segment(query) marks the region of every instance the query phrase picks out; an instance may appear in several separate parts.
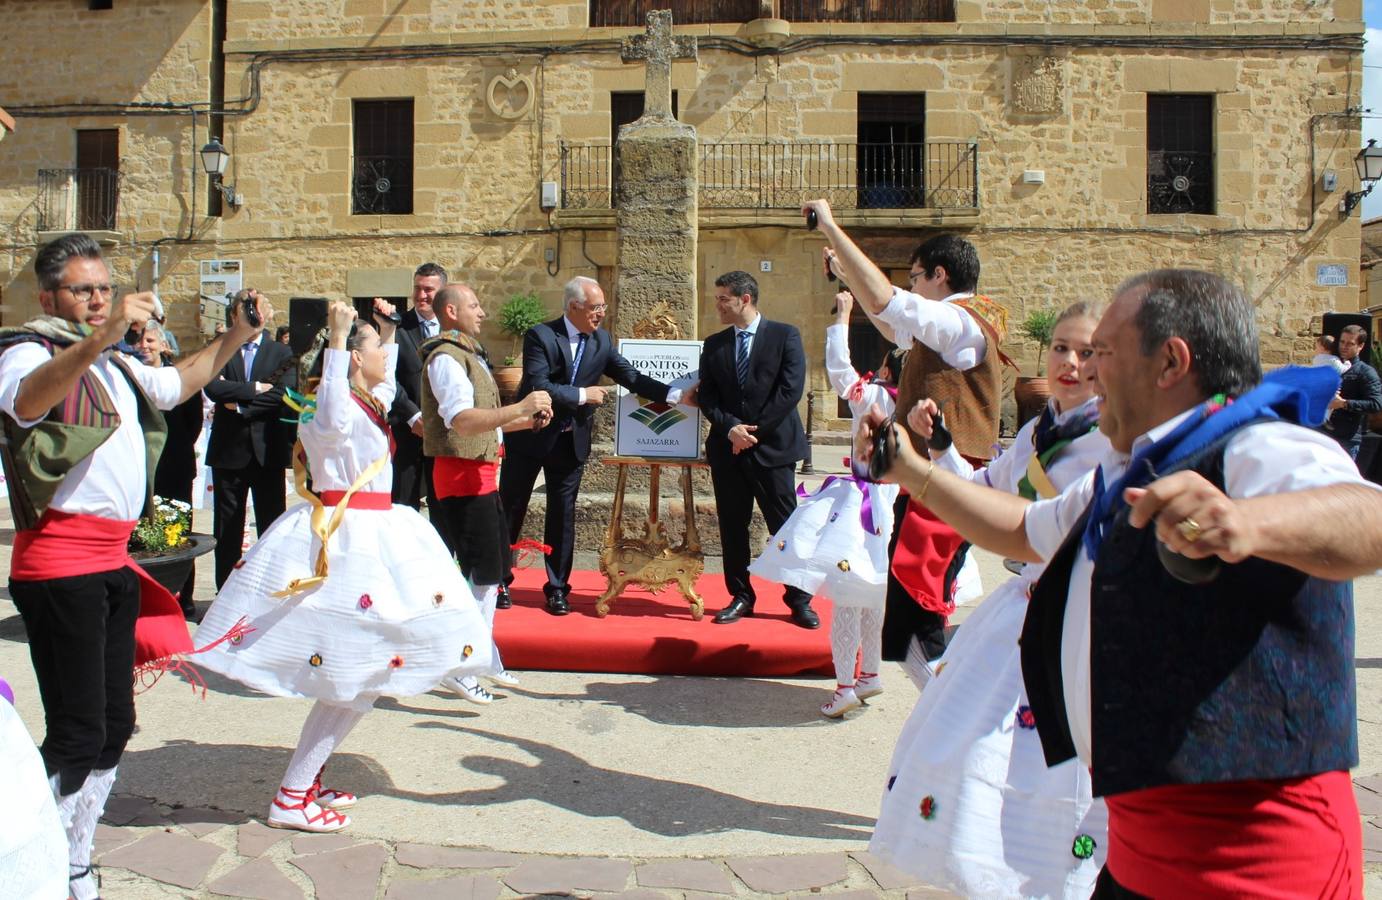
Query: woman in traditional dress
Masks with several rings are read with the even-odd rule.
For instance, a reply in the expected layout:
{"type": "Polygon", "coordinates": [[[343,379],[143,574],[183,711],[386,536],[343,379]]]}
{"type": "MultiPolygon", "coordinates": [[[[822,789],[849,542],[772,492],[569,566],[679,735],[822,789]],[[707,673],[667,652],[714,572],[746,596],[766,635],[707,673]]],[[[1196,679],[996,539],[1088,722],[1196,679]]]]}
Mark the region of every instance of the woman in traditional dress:
{"type": "MultiPolygon", "coordinates": [[[[816,493],[807,497],[801,487],[797,491],[804,499],[750,567],[750,573],[777,583],[794,586],[832,602],[831,645],[837,684],[830,699],[820,707],[823,716],[837,718],[864,705],[864,700],[884,691],[880,678],[883,612],[888,568],[888,544],[892,529],[892,512],[898,489],[895,485],[869,484],[849,476],[830,476],[816,493]]],[[[890,414],[894,408],[896,363],[893,353],[884,358],[876,375],[860,376],[852,366],[848,342],[849,321],[855,298],[847,291],[836,294],[836,322],[826,329],[826,365],[831,384],[857,417],[874,405],[890,414]]]]}
{"type": "MultiPolygon", "coordinates": [[[[1043,567],[1031,564],[992,593],[958,629],[898,739],[870,851],[911,874],[975,897],[1089,897],[1103,863],[1107,813],[1102,802],[1093,800],[1089,772],[1075,760],[1048,769],[1023,687],[1018,640],[1025,617],[1028,592],[1043,567]]],[[[1098,400],[1094,397],[1092,336],[1099,310],[1079,302],[1061,312],[1046,357],[1052,395],[1043,413],[1023,426],[1011,446],[987,466],[976,471],[951,448],[932,455],[938,464],[972,480],[1031,498],[1053,496],[1089,471],[1108,444],[1097,428],[1098,400]]],[[[910,412],[909,424],[924,436],[930,437],[936,404],[926,399],[910,412]]]]}
{"type": "Polygon", "coordinates": [[[392,442],[385,414],[395,394],[394,374],[397,351],[389,303],[374,301],[378,329],[357,320],[355,311],[343,302],[330,305],[330,335],[314,406],[303,413],[299,436],[319,499],[307,493],[301,456],[294,460],[299,493],[310,501],[282,515],[237,565],[200,626],[221,635],[244,619],[251,630],[199,656],[198,663],[268,694],[316,699],[267,819],[268,826],[315,832],[336,832],[351,822],[341,811],[357,803],[353,793],[321,787],[321,772],[329,756],[381,694],[403,696],[427,692],[446,676],[486,673],[491,665],[492,638],[475,600],[434,529],[414,509],[390,503],[392,442]]]}

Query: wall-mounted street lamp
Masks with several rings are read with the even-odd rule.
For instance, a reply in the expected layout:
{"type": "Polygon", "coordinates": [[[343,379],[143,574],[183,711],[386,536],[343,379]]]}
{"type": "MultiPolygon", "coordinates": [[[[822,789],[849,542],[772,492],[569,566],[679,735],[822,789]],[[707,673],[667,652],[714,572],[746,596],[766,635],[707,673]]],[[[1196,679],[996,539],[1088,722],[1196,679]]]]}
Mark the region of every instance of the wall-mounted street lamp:
{"type": "Polygon", "coordinates": [[[243,196],[236,191],[235,187],[224,183],[223,176],[229,162],[230,154],[217,138],[213,137],[200,151],[203,170],[211,181],[219,190],[225,203],[233,208],[237,209],[243,205],[243,196]]]}
{"type": "Polygon", "coordinates": [[[1346,192],[1341,204],[1341,212],[1346,216],[1370,193],[1378,180],[1382,178],[1382,147],[1378,147],[1376,139],[1369,139],[1366,147],[1362,148],[1355,158],[1355,165],[1360,182],[1365,186],[1363,190],[1346,192]]]}

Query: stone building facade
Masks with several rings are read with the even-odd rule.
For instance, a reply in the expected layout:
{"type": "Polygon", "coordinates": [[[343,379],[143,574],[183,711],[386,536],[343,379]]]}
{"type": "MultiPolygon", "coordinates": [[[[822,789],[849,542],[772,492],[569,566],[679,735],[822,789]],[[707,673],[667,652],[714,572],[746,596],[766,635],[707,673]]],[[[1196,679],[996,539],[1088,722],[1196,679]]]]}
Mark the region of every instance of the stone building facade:
{"type": "MultiPolygon", "coordinates": [[[[1221,272],[1246,287],[1258,306],[1267,363],[1305,359],[1320,312],[1358,309],[1360,218],[1338,212],[1344,192],[1357,188],[1352,159],[1360,144],[1361,0],[803,0],[637,3],[594,0],[0,0],[0,19],[36,51],[0,57],[0,101],[19,123],[0,149],[0,317],[10,325],[36,310],[33,251],[46,234],[81,227],[103,238],[121,284],[156,285],[184,342],[198,331],[198,262],[241,259],[246,280],[274,297],[402,295],[416,263],[438,260],[494,307],[512,294],[536,292],[555,314],[564,281],[585,274],[614,286],[613,127],[636,114],[643,67],[621,63],[618,46],[642,6],[673,6],[680,32],[699,36],[699,59],[673,65],[678,119],[696,126],[700,143],[699,336],[717,329],[710,288],[716,274],[740,267],[760,278],[764,314],[801,326],[813,362],[812,386],[824,401],[823,339],[834,292],[819,270],[820,238],[802,228],[797,204],[824,192],[873,256],[900,274],[914,245],[940,228],[963,231],[981,250],[983,292],[1007,304],[1015,322],[1032,310],[1107,295],[1122,278],[1152,266],[1197,266],[1221,272]],[[244,200],[236,209],[206,182],[195,153],[215,132],[232,155],[223,182],[244,200]],[[109,184],[85,174],[96,161],[119,171],[109,184]]],[[[1012,350],[1030,375],[1036,349],[1015,340],[1012,350]]],[[[837,411],[832,400],[818,406],[818,427],[837,411]]]]}

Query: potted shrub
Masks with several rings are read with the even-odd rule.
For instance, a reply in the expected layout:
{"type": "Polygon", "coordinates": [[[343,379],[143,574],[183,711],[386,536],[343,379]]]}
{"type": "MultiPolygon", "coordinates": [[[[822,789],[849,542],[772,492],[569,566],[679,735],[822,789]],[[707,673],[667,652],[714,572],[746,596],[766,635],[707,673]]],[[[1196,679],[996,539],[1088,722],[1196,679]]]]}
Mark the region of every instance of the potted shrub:
{"type": "Polygon", "coordinates": [[[528,330],[546,320],[547,312],[543,304],[535,294],[515,294],[501,306],[498,315],[499,328],[505,334],[510,336],[511,342],[509,353],[503,358],[503,364],[494,369],[494,376],[503,400],[512,403],[518,389],[523,375],[519,355],[522,339],[528,330]]]}
{"type": "Polygon", "coordinates": [[[1049,385],[1043,370],[1046,350],[1050,343],[1059,314],[1057,310],[1046,309],[1033,311],[1017,328],[1018,333],[1026,339],[1034,342],[1038,345],[1037,366],[1037,375],[1033,377],[1019,376],[1016,381],[1014,395],[1018,410],[1019,425],[1040,414],[1050,395],[1049,385]]]}
{"type": "Polygon", "coordinates": [[[215,548],[215,540],[211,535],[192,533],[192,510],[190,505],[182,501],[168,500],[155,496],[155,510],[153,514],[140,519],[130,537],[127,548],[134,560],[155,580],[176,597],[183,587],[195,558],[215,548]]]}

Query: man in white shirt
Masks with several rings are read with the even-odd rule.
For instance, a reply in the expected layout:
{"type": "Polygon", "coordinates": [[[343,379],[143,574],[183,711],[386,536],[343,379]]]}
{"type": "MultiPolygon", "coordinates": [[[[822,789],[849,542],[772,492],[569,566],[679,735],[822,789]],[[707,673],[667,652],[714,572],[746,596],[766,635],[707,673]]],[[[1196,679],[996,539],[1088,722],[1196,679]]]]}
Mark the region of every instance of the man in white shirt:
{"type": "MultiPolygon", "coordinates": [[[[1326,369],[1286,369],[1261,379],[1254,305],[1239,290],[1209,273],[1165,269],[1135,277],[1121,286],[1094,335],[1103,429],[1112,446],[1102,467],[1054,499],[1031,504],[932,468],[899,433],[897,459],[887,476],[980,546],[1018,559],[1051,561],[1032,595],[1022,639],[1023,672],[1045,757],[1051,765],[1075,756],[1092,769],[1095,791],[1109,807],[1109,854],[1095,896],[1248,895],[1269,884],[1286,896],[1358,896],[1361,892],[1361,837],[1348,769],[1357,763],[1351,579],[1382,564],[1382,491],[1364,481],[1335,442],[1301,425],[1319,424],[1338,379],[1326,369]],[[1341,519],[1352,523],[1345,541],[1333,525],[1341,519]]],[[[860,428],[855,451],[867,458],[881,415],[860,428]]]]}
{"type": "MultiPolygon", "coordinates": [[[[200,391],[244,343],[256,339],[261,331],[237,315],[225,335],[171,367],[151,368],[111,350],[131,328],[141,329],[154,313],[154,296],[146,291],[117,298],[98,245],[88,235],[72,233],[43,246],[34,260],[44,316],[0,335],[0,409],[4,414],[6,483],[18,528],[11,565],[10,591],[24,621],[48,727],[41,750],[70,846],[70,894],[79,900],[97,896],[89,862],[94,831],[115,778],[115,768],[134,727],[133,672],[136,661],[135,621],[141,614],[140,580],[125,549],[136,520],[149,508],[155,464],[167,430],[157,410],[168,410],[200,391]]],[[[175,642],[190,650],[185,626],[178,621],[175,642]]],[[[165,606],[180,621],[176,604],[164,594],[165,606]]],[[[145,616],[166,611],[146,602],[145,616]]]]}

